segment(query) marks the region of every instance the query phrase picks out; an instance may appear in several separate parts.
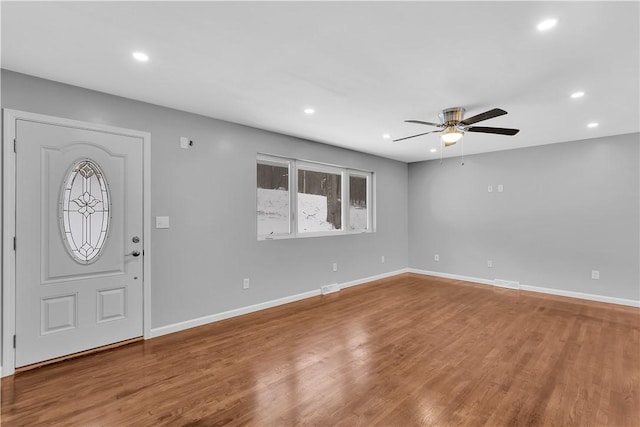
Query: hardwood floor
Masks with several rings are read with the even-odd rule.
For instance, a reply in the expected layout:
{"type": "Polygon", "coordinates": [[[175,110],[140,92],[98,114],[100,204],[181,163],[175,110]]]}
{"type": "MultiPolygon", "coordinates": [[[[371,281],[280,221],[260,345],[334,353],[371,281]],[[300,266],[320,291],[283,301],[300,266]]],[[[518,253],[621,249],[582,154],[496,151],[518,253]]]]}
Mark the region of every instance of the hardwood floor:
{"type": "Polygon", "coordinates": [[[20,373],[2,380],[2,426],[48,425],[107,426],[210,426],[231,425],[280,426],[309,425],[321,426],[518,425],[640,426],[640,313],[639,309],[469,284],[464,282],[406,274],[349,289],[99,353],[20,373]]]}

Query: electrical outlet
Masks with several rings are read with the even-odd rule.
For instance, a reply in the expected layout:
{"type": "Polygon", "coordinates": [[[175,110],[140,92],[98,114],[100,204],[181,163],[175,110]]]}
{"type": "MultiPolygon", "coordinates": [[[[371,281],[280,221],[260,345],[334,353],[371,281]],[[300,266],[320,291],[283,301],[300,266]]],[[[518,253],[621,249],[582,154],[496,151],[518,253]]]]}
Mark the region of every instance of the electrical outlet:
{"type": "Polygon", "coordinates": [[[435,254],[434,257],[434,261],[437,261],[435,262],[439,261],[439,254],[435,254]]]}
{"type": "Polygon", "coordinates": [[[493,263],[492,260],[488,260],[487,262],[487,266],[488,268],[492,268],[493,267],[493,263]]]}
{"type": "Polygon", "coordinates": [[[249,278],[245,278],[244,280],[243,278],[243,289],[249,289],[250,285],[250,280],[249,278]]]}
{"type": "Polygon", "coordinates": [[[504,191],[504,187],[503,184],[498,184],[497,189],[499,193],[502,193],[504,191]]]}
{"type": "Polygon", "coordinates": [[[381,257],[381,263],[385,263],[385,257],[383,254],[381,257]]]}
{"type": "Polygon", "coordinates": [[[599,270],[592,270],[591,274],[591,278],[594,280],[599,280],[600,278],[599,270]]]}
{"type": "Polygon", "coordinates": [[[338,265],[337,263],[333,263],[332,268],[334,272],[338,271],[338,265]]]}

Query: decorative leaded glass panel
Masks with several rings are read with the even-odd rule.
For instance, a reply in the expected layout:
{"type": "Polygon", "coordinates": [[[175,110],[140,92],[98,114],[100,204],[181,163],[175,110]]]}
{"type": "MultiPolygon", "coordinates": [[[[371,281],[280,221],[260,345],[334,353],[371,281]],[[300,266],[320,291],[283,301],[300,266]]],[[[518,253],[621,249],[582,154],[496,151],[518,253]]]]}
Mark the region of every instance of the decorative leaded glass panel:
{"type": "Polygon", "coordinates": [[[80,264],[89,264],[97,260],[105,244],[110,220],[110,196],[107,183],[100,167],[93,161],[89,159],[84,159],[74,163],[63,184],[61,199],[61,223],[64,241],[71,257],[80,264]]]}

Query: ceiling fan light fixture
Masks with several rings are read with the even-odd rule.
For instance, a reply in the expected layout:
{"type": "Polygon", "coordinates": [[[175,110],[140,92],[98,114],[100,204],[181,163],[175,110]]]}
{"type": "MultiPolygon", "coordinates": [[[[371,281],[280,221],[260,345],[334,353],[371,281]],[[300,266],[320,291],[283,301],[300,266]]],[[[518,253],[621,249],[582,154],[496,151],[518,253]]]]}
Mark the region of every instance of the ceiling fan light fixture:
{"type": "Polygon", "coordinates": [[[445,144],[445,146],[449,146],[453,145],[461,139],[464,133],[453,126],[449,126],[442,135],[441,139],[445,144]]]}

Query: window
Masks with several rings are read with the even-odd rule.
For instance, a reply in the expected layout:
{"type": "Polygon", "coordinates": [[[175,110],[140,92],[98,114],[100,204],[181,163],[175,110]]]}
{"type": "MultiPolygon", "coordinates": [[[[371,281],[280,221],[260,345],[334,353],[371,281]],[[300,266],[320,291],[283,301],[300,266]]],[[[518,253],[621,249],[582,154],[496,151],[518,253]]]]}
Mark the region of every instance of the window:
{"type": "Polygon", "coordinates": [[[368,172],[312,162],[258,154],[257,161],[257,233],[259,239],[270,239],[317,236],[369,232],[373,232],[372,172],[368,172]]]}
{"type": "Polygon", "coordinates": [[[297,198],[298,233],[309,233],[339,231],[343,230],[342,223],[342,171],[324,166],[305,164],[299,164],[297,171],[298,183],[297,198]]]}
{"type": "Polygon", "coordinates": [[[349,172],[349,229],[353,231],[367,231],[370,227],[370,216],[368,211],[370,190],[369,192],[369,178],[370,174],[366,174],[358,172],[349,172]]]}
{"type": "Polygon", "coordinates": [[[289,189],[290,187],[290,172],[291,165],[288,160],[263,157],[258,159],[257,166],[257,227],[259,236],[268,236],[289,235],[291,232],[291,201],[289,189]]]}

